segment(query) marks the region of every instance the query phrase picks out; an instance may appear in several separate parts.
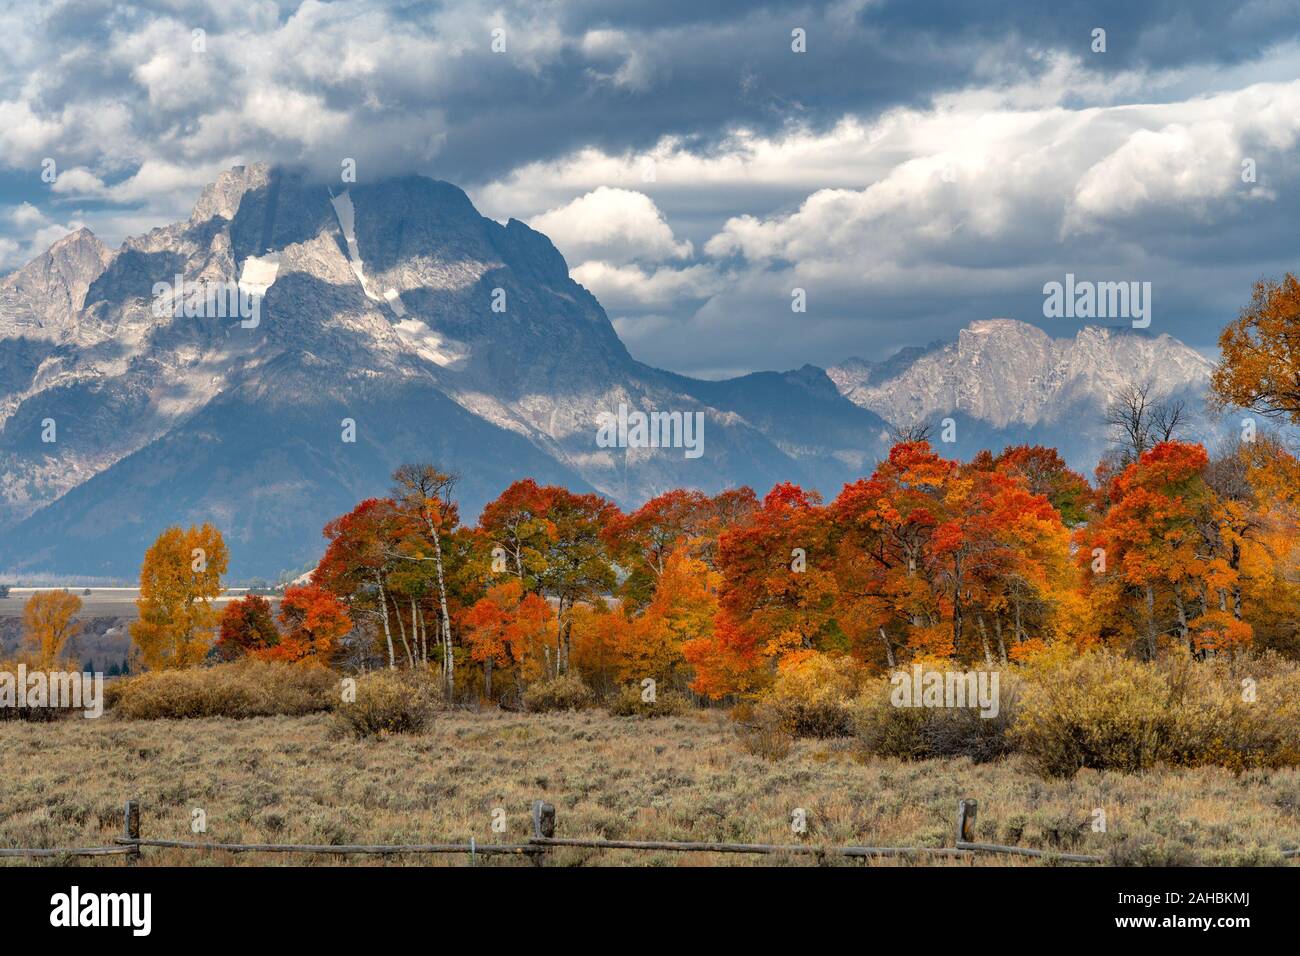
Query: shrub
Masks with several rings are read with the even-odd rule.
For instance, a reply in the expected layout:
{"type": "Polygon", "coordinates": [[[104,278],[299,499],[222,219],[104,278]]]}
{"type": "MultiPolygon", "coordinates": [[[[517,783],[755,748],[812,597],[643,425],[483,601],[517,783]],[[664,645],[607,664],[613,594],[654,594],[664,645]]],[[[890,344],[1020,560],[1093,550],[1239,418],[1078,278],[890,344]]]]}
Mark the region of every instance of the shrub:
{"type": "Polygon", "coordinates": [[[1018,748],[1026,755],[1031,766],[1045,776],[1070,776],[1083,767],[1134,772],[1150,768],[1159,756],[1161,739],[1168,725],[1171,689],[1160,669],[1101,650],[1063,660],[1053,658],[1031,669],[1031,680],[1026,690],[1014,735],[1018,748]]]}
{"type": "Polygon", "coordinates": [[[866,752],[883,757],[891,757],[906,760],[919,760],[930,756],[925,742],[923,728],[930,715],[924,708],[894,707],[890,701],[890,684],[886,681],[880,681],[865,690],[853,707],[854,731],[858,742],[866,752]]]}
{"type": "Polygon", "coordinates": [[[779,761],[789,755],[793,745],[793,735],[787,727],[784,717],[771,706],[761,704],[757,706],[742,704],[733,708],[732,717],[738,724],[738,737],[741,747],[748,753],[773,762],[779,761]]]}
{"type": "Polygon", "coordinates": [[[862,667],[848,656],[835,657],[817,652],[798,656],[784,663],[773,684],[762,699],[762,707],[770,708],[773,714],[793,736],[825,738],[851,735],[854,729],[851,703],[863,680],[862,667]]]}
{"type": "Polygon", "coordinates": [[[1261,656],[1243,655],[1235,660],[1219,659],[1198,663],[1181,656],[1163,665],[1173,690],[1168,724],[1162,742],[1161,759],[1170,763],[1191,766],[1212,764],[1238,771],[1257,767],[1274,768],[1300,764],[1300,667],[1270,652],[1261,656]],[[1247,699],[1245,681],[1249,681],[1254,699],[1247,699]]]}
{"type": "Polygon", "coordinates": [[[665,690],[657,693],[654,703],[643,701],[641,688],[636,685],[624,685],[606,702],[605,707],[611,716],[630,717],[636,716],[647,718],[666,716],[682,716],[690,710],[691,705],[685,697],[672,690],[665,690]]]}
{"type": "Polygon", "coordinates": [[[536,682],[527,687],[523,694],[523,703],[526,710],[533,712],[576,710],[591,706],[594,702],[594,692],[575,674],[568,674],[536,682]]]}
{"type": "Polygon", "coordinates": [[[409,671],[380,670],[356,678],[355,701],[339,701],[335,713],[335,727],[341,731],[360,738],[376,735],[419,732],[428,724],[441,697],[439,683],[428,675],[409,671]]]}
{"type": "MultiPolygon", "coordinates": [[[[21,720],[31,722],[49,722],[70,714],[84,715],[85,707],[68,707],[48,706],[49,699],[47,695],[47,706],[34,707],[17,707],[17,681],[20,663],[25,664],[29,674],[35,671],[47,671],[33,658],[21,658],[7,661],[0,661],[0,672],[12,675],[10,679],[14,682],[14,706],[0,706],[0,720],[21,720]]],[[[65,671],[70,669],[57,664],[52,670],[65,671]]]]}
{"type": "Polygon", "coordinates": [[[1300,668],[1272,655],[1196,662],[1183,652],[1149,665],[1100,650],[1070,659],[1050,660],[1033,668],[1020,718],[1014,730],[1015,741],[1037,771],[1050,776],[1070,776],[1082,767],[1136,771],[1147,770],[1158,762],[1190,766],[1212,764],[1239,770],[1254,767],[1276,767],[1300,764],[1300,668]],[[1253,681],[1254,700],[1246,699],[1242,680],[1253,681]]]}
{"type": "Polygon", "coordinates": [[[339,691],[338,674],[321,667],[243,660],[238,662],[188,669],[156,671],[112,681],[106,687],[107,701],[116,714],[131,719],[223,717],[238,718],[279,715],[300,715],[329,709],[337,699],[339,691]]]}
{"type": "Polygon", "coordinates": [[[894,685],[887,679],[876,681],[865,688],[853,707],[853,728],[860,745],[869,753],[908,760],[965,756],[976,762],[986,762],[1004,755],[1012,749],[1010,733],[1016,718],[1021,682],[1017,674],[1007,667],[998,671],[998,710],[995,715],[983,716],[977,707],[925,707],[895,706],[892,701],[894,685]]]}

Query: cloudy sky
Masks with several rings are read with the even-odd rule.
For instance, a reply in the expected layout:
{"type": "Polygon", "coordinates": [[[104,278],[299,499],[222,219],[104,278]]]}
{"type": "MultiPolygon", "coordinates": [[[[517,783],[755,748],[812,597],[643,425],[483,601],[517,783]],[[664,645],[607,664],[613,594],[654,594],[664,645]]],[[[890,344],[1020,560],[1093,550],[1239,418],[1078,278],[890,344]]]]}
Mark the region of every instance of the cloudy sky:
{"type": "Polygon", "coordinates": [[[187,215],[201,187],[225,166],[262,159],[303,165],[336,177],[343,158],[355,158],[360,180],[414,171],[460,184],[487,216],[525,220],[554,239],[578,280],[598,295],[636,358],[702,376],[885,356],[902,346],[947,338],[971,320],[1008,315],[1071,336],[1079,320],[1043,318],[1043,284],[1073,273],[1081,279],[1152,282],[1152,327],[1212,353],[1217,331],[1243,305],[1256,278],[1298,268],[1297,135],[1300,130],[1300,0],[1057,0],[1046,2],[859,0],[824,4],[662,0],[651,3],[214,0],[7,2],[0,16],[0,273],[18,267],[67,230],[86,224],[109,243],[187,215]],[[794,288],[806,290],[807,312],[791,311],[794,288]]]}

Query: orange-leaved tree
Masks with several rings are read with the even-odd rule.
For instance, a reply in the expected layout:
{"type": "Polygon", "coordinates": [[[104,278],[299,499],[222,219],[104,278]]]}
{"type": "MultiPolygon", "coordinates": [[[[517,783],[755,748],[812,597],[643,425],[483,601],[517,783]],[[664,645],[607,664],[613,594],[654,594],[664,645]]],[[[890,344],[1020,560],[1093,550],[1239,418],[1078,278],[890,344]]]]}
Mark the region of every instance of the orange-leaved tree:
{"type": "Polygon", "coordinates": [[[525,592],[521,580],[515,577],[489,589],[486,595],[463,613],[462,620],[471,659],[484,665],[485,695],[492,698],[494,669],[514,680],[517,687],[519,679],[534,680],[543,677],[545,652],[549,636],[554,633],[555,615],[548,602],[536,593],[525,592]]]}
{"type": "Polygon", "coordinates": [[[719,607],[719,592],[722,576],[690,553],[689,548],[683,544],[666,557],[650,602],[636,614],[626,605],[609,612],[608,619],[614,626],[606,632],[609,639],[609,658],[613,680],[619,683],[638,683],[649,677],[665,687],[686,688],[689,666],[683,650],[688,643],[698,641],[706,644],[712,640],[719,607]]]}
{"type": "Polygon", "coordinates": [[[1238,587],[1239,575],[1229,558],[1233,537],[1230,512],[1204,479],[1209,457],[1200,445],[1180,442],[1160,442],[1123,470],[1108,486],[1109,507],[1093,527],[1080,532],[1078,560],[1084,571],[1084,587],[1099,615],[1102,636],[1139,649],[1148,660],[1157,656],[1163,638],[1172,635],[1193,651],[1227,648],[1250,642],[1252,629],[1228,608],[1228,596],[1238,587]]]}
{"type": "Polygon", "coordinates": [[[818,495],[787,482],[773,487],[759,508],[721,536],[718,547],[720,612],[711,633],[685,641],[682,652],[695,669],[694,690],[714,697],[754,691],[772,679],[781,656],[793,650],[816,647],[832,625],[836,590],[830,542],[831,523],[818,495]]]}
{"type": "MultiPolygon", "coordinates": [[[[396,657],[390,609],[389,577],[394,559],[391,555],[400,529],[406,522],[390,499],[370,498],[361,502],[351,511],[328,522],[322,532],[329,542],[325,553],[312,576],[312,582],[326,588],[345,603],[353,620],[363,617],[381,626],[389,668],[396,668],[396,657]]],[[[408,662],[414,664],[414,657],[408,644],[406,651],[408,662]]]]}
{"type": "Polygon", "coordinates": [[[353,626],[346,607],[332,592],[315,584],[288,587],[281,600],[279,618],[283,633],[276,644],[253,649],[252,654],[262,659],[298,663],[329,664],[339,650],[341,640],[353,626]]]}
{"type": "Polygon", "coordinates": [[[279,633],[275,624],[271,604],[263,597],[256,594],[248,594],[242,599],[230,601],[221,614],[216,649],[222,660],[233,660],[255,650],[273,646],[279,642],[279,633]]]}

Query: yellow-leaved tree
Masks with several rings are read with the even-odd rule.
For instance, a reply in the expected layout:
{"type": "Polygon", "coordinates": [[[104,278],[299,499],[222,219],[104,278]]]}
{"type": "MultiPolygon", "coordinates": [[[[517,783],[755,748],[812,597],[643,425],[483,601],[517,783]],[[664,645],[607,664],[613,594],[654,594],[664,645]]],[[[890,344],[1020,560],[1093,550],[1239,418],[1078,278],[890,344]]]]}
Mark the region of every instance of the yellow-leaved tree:
{"type": "Polygon", "coordinates": [[[81,629],[81,623],[75,619],[83,604],[79,596],[60,590],[34,592],[24,606],[23,621],[26,643],[36,657],[37,666],[43,669],[52,669],[63,655],[68,643],[81,629]]]}
{"type": "Polygon", "coordinates": [[[150,670],[188,667],[200,663],[206,656],[214,641],[217,616],[211,602],[224,591],[220,576],[227,571],[228,553],[220,532],[208,522],[185,530],[175,525],[163,531],[146,553],[141,571],[140,595],[136,602],[140,618],[130,628],[141,665],[150,670]]]}

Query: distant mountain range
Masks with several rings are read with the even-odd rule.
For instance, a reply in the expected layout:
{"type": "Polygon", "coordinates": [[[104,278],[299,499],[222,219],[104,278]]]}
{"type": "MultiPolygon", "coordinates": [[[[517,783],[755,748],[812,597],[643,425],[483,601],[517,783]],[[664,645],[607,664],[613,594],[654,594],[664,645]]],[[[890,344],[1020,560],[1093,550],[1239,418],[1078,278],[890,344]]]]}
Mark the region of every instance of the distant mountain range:
{"type": "Polygon", "coordinates": [[[879,364],[852,358],[826,372],[846,398],[899,426],[930,422],[935,440],[941,435],[940,421],[952,417],[957,438],[949,450],[964,458],[982,449],[1025,443],[1055,446],[1073,467],[1089,476],[1111,439],[1103,420],[1105,410],[1128,385],[1148,385],[1152,401],[1183,401],[1186,417],[1185,436],[1207,439],[1217,432],[1217,417],[1206,414],[1205,401],[1213,364],[1200,353],[1167,334],[1156,336],[1126,328],[1080,327],[1073,338],[1055,339],[1038,327],[1006,318],[973,322],[952,342],[905,349],[879,364]]]}
{"type": "Polygon", "coordinates": [[[627,507],[680,485],[714,490],[747,483],[761,492],[786,479],[835,494],[842,483],[870,472],[897,426],[954,417],[958,437],[951,454],[1028,441],[1060,446],[1075,467],[1089,472],[1106,441],[1100,415],[1119,386],[1149,380],[1157,397],[1187,396],[1198,409],[1211,364],[1170,336],[1091,328],[1059,341],[1033,326],[1004,319],[973,323],[955,342],[907,350],[877,364],[852,358],[839,365],[705,382],[646,366],[630,357],[596,298],[570,278],[563,258],[547,238],[515,219],[503,225],[480,215],[456,186],[420,177],[392,179],[337,194],[292,172],[259,164],[231,169],[203,191],[189,219],[129,239],[113,252],[86,230],[73,233],[0,283],[0,570],[133,578],[146,545],[168,524],[213,520],[226,534],[237,579],[309,567],[321,554],[323,522],[389,487],[388,474],[403,460],[433,460],[462,474],[458,497],[466,521],[519,476],[605,494],[627,507]],[[691,459],[679,448],[608,448],[597,443],[598,422],[620,408],[704,415],[703,455],[691,459]],[[182,281],[263,292],[258,325],[210,314],[187,318],[156,307],[159,287],[182,281]],[[344,441],[346,420],[355,423],[355,442],[344,441]]]}

